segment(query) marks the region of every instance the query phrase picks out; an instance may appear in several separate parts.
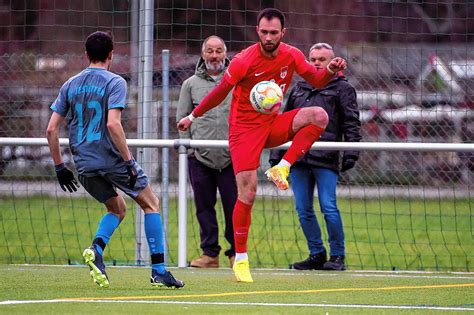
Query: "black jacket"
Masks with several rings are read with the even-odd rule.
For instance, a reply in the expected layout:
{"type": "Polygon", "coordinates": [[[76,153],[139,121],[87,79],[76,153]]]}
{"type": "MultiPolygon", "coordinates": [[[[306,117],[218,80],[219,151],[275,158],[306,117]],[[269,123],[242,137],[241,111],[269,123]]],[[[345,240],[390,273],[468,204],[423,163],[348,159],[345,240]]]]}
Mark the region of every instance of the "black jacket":
{"type": "MultiPolygon", "coordinates": [[[[361,140],[359,114],[355,90],[342,75],[335,77],[324,89],[315,89],[305,81],[300,81],[290,92],[288,100],[284,111],[289,111],[293,109],[312,106],[320,106],[328,113],[329,119],[329,123],[319,141],[336,141],[357,142],[361,140]]],[[[313,166],[328,168],[339,172],[339,151],[311,150],[295,163],[304,163],[308,165],[313,166]]],[[[270,157],[270,163],[273,164],[281,159],[286,151],[283,150],[271,150],[270,157]]],[[[345,151],[344,155],[353,157],[357,160],[359,155],[359,151],[345,151]]]]}

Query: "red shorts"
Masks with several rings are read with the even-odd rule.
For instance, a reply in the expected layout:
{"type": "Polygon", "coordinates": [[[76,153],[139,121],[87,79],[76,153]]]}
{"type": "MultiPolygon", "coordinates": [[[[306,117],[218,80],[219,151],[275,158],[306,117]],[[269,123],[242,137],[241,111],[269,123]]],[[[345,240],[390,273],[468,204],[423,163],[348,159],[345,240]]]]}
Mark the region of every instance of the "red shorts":
{"type": "Polygon", "coordinates": [[[230,126],[229,131],[229,147],[235,174],[247,170],[256,170],[260,165],[260,157],[264,148],[271,148],[285,143],[293,139],[294,135],[292,128],[294,118],[300,109],[295,109],[276,116],[276,117],[271,123],[251,127],[241,126],[230,126]]]}

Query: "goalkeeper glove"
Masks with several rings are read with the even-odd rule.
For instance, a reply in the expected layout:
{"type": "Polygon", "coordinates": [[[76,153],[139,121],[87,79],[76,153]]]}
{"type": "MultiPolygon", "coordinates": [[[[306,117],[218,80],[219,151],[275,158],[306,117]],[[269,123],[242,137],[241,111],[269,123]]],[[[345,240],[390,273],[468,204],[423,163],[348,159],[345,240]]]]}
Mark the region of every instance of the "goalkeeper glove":
{"type": "Polygon", "coordinates": [[[75,180],[73,172],[66,167],[65,167],[64,163],[62,163],[55,166],[55,169],[58,181],[63,191],[66,191],[66,188],[71,194],[73,191],[77,191],[77,187],[79,187],[79,186],[76,180],[75,180]]]}
{"type": "Polygon", "coordinates": [[[132,158],[131,160],[125,161],[128,175],[129,179],[129,188],[133,190],[135,186],[138,175],[138,171],[136,166],[137,166],[136,162],[132,158]]]}

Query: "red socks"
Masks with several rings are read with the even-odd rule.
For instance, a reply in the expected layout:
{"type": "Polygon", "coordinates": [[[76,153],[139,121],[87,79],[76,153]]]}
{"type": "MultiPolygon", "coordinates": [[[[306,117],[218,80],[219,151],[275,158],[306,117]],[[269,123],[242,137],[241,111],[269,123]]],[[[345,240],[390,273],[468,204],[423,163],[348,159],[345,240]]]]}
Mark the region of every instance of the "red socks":
{"type": "Polygon", "coordinates": [[[292,164],[301,157],[310,149],[314,142],[318,140],[325,129],[315,125],[310,124],[304,127],[297,132],[296,133],[292,141],[292,145],[290,146],[288,150],[282,158],[292,164]]]}
{"type": "Polygon", "coordinates": [[[234,209],[233,214],[233,223],[234,233],[235,247],[236,253],[247,253],[247,246],[248,234],[251,222],[251,205],[246,204],[237,199],[234,209]]]}

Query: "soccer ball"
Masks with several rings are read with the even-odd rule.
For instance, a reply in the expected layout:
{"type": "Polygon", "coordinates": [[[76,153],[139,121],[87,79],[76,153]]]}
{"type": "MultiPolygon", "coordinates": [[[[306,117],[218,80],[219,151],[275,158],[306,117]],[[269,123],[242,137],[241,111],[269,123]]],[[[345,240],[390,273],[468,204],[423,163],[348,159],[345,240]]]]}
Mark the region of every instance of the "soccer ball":
{"type": "Polygon", "coordinates": [[[283,93],[281,89],[275,82],[269,81],[261,81],[255,85],[252,89],[250,93],[250,101],[254,109],[258,112],[265,114],[269,114],[273,113],[278,112],[281,106],[283,99],[283,93]]]}

